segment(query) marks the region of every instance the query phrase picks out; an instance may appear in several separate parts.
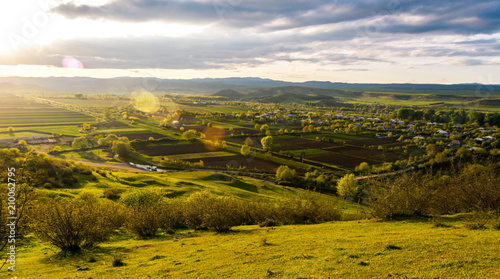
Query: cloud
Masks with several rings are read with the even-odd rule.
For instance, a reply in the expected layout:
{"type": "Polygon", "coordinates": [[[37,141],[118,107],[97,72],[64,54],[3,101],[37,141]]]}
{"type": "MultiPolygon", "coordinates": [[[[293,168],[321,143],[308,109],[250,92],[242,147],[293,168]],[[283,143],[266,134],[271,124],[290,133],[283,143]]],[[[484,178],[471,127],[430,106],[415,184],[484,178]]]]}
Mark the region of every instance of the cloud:
{"type": "Polygon", "coordinates": [[[79,38],[68,40],[56,40],[41,50],[23,49],[12,55],[2,58],[2,64],[9,65],[23,64],[60,66],[64,56],[71,56],[81,61],[87,69],[144,69],[151,68],[174,69],[234,69],[240,67],[257,67],[282,61],[313,64],[319,68],[329,66],[346,66],[350,69],[365,69],[364,65],[384,64],[395,65],[396,61],[421,58],[431,59],[446,57],[455,64],[474,66],[489,65],[485,58],[500,56],[500,43],[498,36],[500,25],[500,3],[496,0],[478,0],[473,3],[465,0],[352,0],[301,0],[285,2],[281,0],[196,0],[174,1],[146,0],[115,0],[99,6],[78,5],[70,1],[51,10],[68,18],[86,18],[105,24],[110,21],[119,22],[154,22],[185,24],[206,26],[203,32],[179,37],[145,36],[134,34],[128,37],[79,38]]]}
{"type": "Polygon", "coordinates": [[[467,0],[445,0],[441,1],[429,0],[416,1],[410,0],[356,0],[352,1],[344,0],[306,0],[290,1],[284,4],[282,0],[255,0],[251,1],[233,0],[197,0],[175,1],[149,0],[117,0],[100,6],[78,5],[71,3],[62,4],[56,7],[51,11],[72,18],[83,18],[131,22],[158,21],[169,23],[185,23],[203,25],[215,25],[236,28],[256,28],[264,32],[337,23],[350,23],[360,30],[371,30],[375,33],[402,33],[415,34],[433,32],[437,32],[461,34],[490,34],[500,31],[500,3],[496,0],[480,0],[472,2],[467,0]],[[407,18],[417,18],[419,17],[426,19],[415,22],[408,22],[407,18]]]}

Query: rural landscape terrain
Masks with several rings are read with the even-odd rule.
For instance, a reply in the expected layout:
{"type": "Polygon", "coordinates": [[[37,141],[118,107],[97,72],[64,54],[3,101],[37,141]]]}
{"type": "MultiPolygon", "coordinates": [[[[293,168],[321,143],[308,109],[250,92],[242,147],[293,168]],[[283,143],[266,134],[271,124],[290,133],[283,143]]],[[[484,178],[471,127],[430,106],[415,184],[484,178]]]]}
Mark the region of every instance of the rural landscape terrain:
{"type": "MultiPolygon", "coordinates": [[[[56,278],[368,278],[494,278],[499,276],[500,188],[498,177],[500,158],[500,96],[494,91],[459,89],[400,90],[379,88],[342,89],[293,85],[277,86],[252,85],[246,92],[237,84],[228,84],[227,88],[208,93],[193,88],[189,93],[138,90],[107,94],[58,92],[39,87],[3,83],[0,115],[1,173],[9,187],[2,187],[2,234],[9,236],[9,191],[14,190],[17,215],[15,263],[17,271],[1,271],[19,278],[51,277],[56,278]]],[[[8,254],[10,245],[6,236],[2,249],[8,254]]],[[[209,87],[215,81],[202,81],[209,87]]]]}
{"type": "Polygon", "coordinates": [[[29,0],[0,2],[0,277],[11,279],[55,278],[68,279],[200,279],[225,278],[348,279],[396,278],[401,279],[500,278],[500,0],[453,1],[363,0],[29,0]]]}

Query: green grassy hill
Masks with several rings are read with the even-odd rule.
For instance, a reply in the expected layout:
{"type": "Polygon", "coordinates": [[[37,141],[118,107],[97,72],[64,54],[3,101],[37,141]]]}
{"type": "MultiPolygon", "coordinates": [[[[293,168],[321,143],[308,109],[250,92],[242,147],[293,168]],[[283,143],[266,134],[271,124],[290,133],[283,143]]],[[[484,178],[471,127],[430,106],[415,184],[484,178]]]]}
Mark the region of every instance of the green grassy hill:
{"type": "Polygon", "coordinates": [[[298,225],[264,228],[253,226],[235,227],[231,233],[221,234],[206,232],[180,231],[176,234],[147,240],[137,240],[127,233],[120,232],[109,243],[101,244],[95,252],[64,258],[57,256],[57,250],[32,238],[28,238],[26,244],[18,249],[17,272],[6,275],[22,278],[251,278],[500,278],[500,247],[498,243],[500,231],[491,229],[481,230],[470,230],[465,228],[461,216],[448,216],[443,219],[449,227],[435,228],[430,221],[422,219],[392,222],[362,221],[348,221],[309,225],[298,225]],[[115,258],[120,258],[125,265],[114,267],[112,263],[115,258]],[[273,276],[267,276],[267,270],[272,272],[273,276]]]}

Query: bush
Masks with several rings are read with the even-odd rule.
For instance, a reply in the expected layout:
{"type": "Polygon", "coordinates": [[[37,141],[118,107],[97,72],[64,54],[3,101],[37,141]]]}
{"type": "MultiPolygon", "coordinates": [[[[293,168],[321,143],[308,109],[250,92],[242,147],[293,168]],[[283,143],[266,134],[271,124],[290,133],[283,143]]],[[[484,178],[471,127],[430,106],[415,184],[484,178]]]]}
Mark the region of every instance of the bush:
{"type": "Polygon", "coordinates": [[[121,195],[120,191],[116,188],[109,188],[111,189],[106,189],[104,192],[104,196],[108,199],[112,200],[116,200],[120,198],[121,196],[121,195]]]}
{"type": "Polygon", "coordinates": [[[192,229],[198,230],[207,228],[203,221],[204,215],[208,209],[213,195],[206,191],[192,193],[186,202],[184,209],[184,219],[187,226],[192,229]]]}
{"type": "Polygon", "coordinates": [[[209,198],[210,202],[206,212],[204,213],[203,218],[203,223],[205,227],[215,230],[217,232],[224,232],[229,231],[231,227],[241,224],[240,222],[239,213],[237,210],[238,206],[237,205],[238,201],[231,197],[226,197],[222,196],[218,197],[213,197],[213,196],[209,198]]]}
{"type": "Polygon", "coordinates": [[[136,191],[124,198],[122,202],[125,204],[128,209],[126,216],[126,225],[128,229],[134,233],[140,238],[145,238],[155,236],[161,225],[161,196],[159,193],[152,191],[136,191]]]}
{"type": "Polygon", "coordinates": [[[168,232],[184,226],[184,215],[183,217],[184,202],[178,199],[165,199],[161,201],[160,210],[160,228],[168,232]]]}
{"type": "Polygon", "coordinates": [[[92,248],[97,244],[108,240],[114,229],[121,226],[120,217],[120,211],[117,205],[101,200],[89,195],[88,194],[71,201],[65,200],[58,201],[53,199],[48,199],[44,201],[40,201],[30,212],[31,228],[40,239],[49,242],[62,250],[62,252],[68,252],[75,253],[80,252],[82,248],[92,248]]]}
{"type": "Polygon", "coordinates": [[[120,255],[114,255],[113,258],[112,266],[115,267],[125,266],[126,265],[123,261],[123,257],[120,255]]]}
{"type": "Polygon", "coordinates": [[[452,177],[438,174],[417,172],[410,175],[406,174],[392,179],[384,179],[373,183],[370,195],[371,204],[374,217],[389,218],[400,215],[408,216],[417,215],[438,215],[462,212],[495,210],[500,207],[500,181],[494,165],[482,166],[474,164],[455,170],[456,175],[452,177]]]}

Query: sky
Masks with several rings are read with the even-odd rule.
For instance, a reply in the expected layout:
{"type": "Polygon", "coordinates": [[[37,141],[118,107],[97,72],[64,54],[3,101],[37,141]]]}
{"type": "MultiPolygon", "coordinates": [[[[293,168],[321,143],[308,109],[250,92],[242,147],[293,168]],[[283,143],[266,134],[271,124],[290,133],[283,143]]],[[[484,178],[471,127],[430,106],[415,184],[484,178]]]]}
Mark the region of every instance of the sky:
{"type": "Polygon", "coordinates": [[[316,80],[321,81],[360,83],[438,83],[443,84],[466,83],[500,84],[500,0],[494,0],[244,0],[181,0],[177,1],[155,0],[26,0],[26,1],[0,1],[0,76],[30,76],[37,77],[60,76],[83,76],[105,78],[122,76],[176,79],[237,77],[257,77],[296,82],[316,80]]]}

